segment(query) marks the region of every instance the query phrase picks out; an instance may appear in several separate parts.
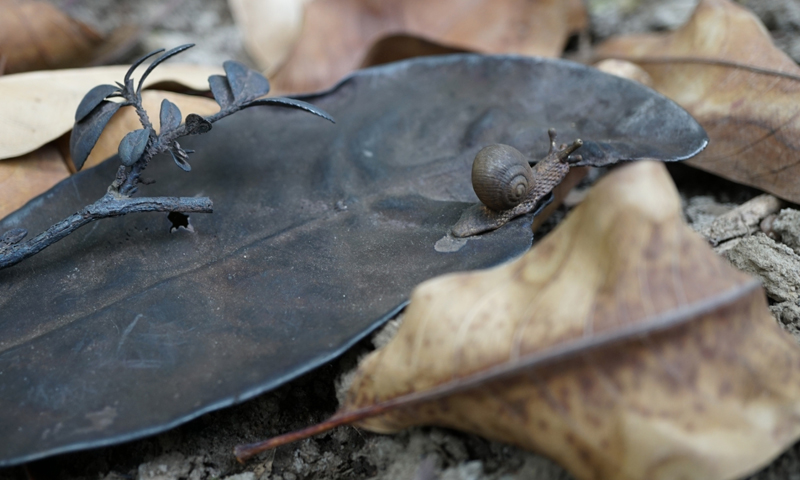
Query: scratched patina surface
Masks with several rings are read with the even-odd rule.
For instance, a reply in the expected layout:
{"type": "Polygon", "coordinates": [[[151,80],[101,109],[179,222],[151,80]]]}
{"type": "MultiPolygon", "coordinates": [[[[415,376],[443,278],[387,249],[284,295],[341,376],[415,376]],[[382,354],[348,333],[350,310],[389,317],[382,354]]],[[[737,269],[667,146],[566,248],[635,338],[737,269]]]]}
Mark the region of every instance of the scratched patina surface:
{"type": "MultiPolygon", "coordinates": [[[[410,61],[360,72],[329,92],[304,98],[334,115],[337,125],[298,112],[252,109],[219,122],[210,133],[186,144],[195,150],[192,173],[179,172],[168,158],[156,159],[146,173],[159,181],[144,188],[147,195],[208,195],[214,202],[214,214],[191,216],[193,231],[172,232],[166,214],[141,214],[100,221],[86,227],[38,255],[0,273],[0,465],[13,464],[51,454],[123,441],[164,430],[207,411],[240,401],[286,381],[334,357],[401,307],[415,284],[439,274],[494,265],[518,255],[531,245],[530,216],[520,218],[494,232],[459,243],[438,242],[475,198],[469,182],[472,157],[486,143],[505,142],[537,157],[548,150],[547,128],[556,127],[563,142],[581,136],[586,163],[603,164],[622,159],[653,158],[673,161],[693,155],[705,145],[705,133],[682,109],[648,89],[566,62],[508,57],[453,56],[410,61]]],[[[0,232],[22,225],[34,234],[102,195],[115,174],[117,160],[73,176],[0,223],[0,232]]]]}

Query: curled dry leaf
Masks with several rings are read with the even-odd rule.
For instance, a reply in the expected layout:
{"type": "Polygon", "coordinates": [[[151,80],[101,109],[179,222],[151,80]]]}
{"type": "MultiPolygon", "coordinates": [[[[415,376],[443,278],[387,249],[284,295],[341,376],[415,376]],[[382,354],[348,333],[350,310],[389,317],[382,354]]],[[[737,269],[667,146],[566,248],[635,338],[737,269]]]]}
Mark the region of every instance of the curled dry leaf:
{"type": "Polygon", "coordinates": [[[800,69],[794,61],[774,46],[766,29],[750,11],[727,0],[701,0],[689,22],[677,31],[666,34],[631,35],[610,40],[598,47],[597,54],[602,57],[624,58],[640,65],[652,78],[654,88],[682,105],[703,125],[710,137],[709,148],[688,163],[734,181],[757,187],[794,202],[800,202],[800,164],[796,153],[800,146],[800,104],[796,100],[800,92],[800,69]]]}
{"type": "Polygon", "coordinates": [[[30,199],[46,191],[59,182],[69,176],[70,172],[57,149],[51,145],[46,145],[37,150],[21,157],[6,161],[0,162],[0,193],[0,219],[22,206],[30,199]]]}
{"type": "MultiPolygon", "coordinates": [[[[376,432],[394,432],[411,425],[432,424],[460,429],[539,451],[558,461],[580,479],[724,479],[738,477],[768,462],[800,435],[800,348],[773,321],[758,283],[730,266],[682,221],[679,198],[663,165],[643,162],[622,167],[603,179],[559,227],[519,260],[490,270],[442,276],[421,284],[414,292],[403,323],[394,340],[362,361],[341,411],[323,425],[271,441],[271,446],[340,424],[354,422],[376,432]]],[[[247,456],[248,447],[239,447],[237,454],[247,456]]]]}
{"type": "MultiPolygon", "coordinates": [[[[134,108],[122,108],[116,112],[109,122],[92,150],[83,167],[85,169],[96,165],[118,152],[120,142],[128,133],[142,128],[134,108]]],[[[147,112],[159,112],[163,100],[167,99],[175,105],[186,115],[192,113],[204,116],[212,114],[218,111],[219,107],[215,101],[208,98],[163,91],[152,90],[142,92],[143,106],[147,112]]],[[[154,122],[154,130],[158,133],[160,129],[160,122],[154,122]]]]}
{"type": "MultiPolygon", "coordinates": [[[[129,67],[123,66],[104,67],[25,73],[0,77],[0,98],[4,99],[0,106],[0,160],[19,156],[32,151],[70,131],[75,120],[75,112],[85,94],[95,85],[113,83],[124,75],[129,67]]],[[[165,82],[176,82],[194,90],[203,91],[208,90],[208,76],[222,72],[220,68],[195,65],[168,64],[157,69],[145,80],[145,87],[165,82]]]]}
{"type": "MultiPolygon", "coordinates": [[[[274,89],[283,92],[309,92],[329,87],[346,74],[364,65],[373,45],[386,37],[406,38],[417,37],[457,49],[489,53],[513,53],[554,57],[560,55],[569,35],[585,26],[587,17],[583,3],[579,0],[482,0],[467,2],[456,0],[427,1],[423,0],[405,0],[390,2],[377,2],[370,0],[306,0],[258,2],[250,0],[231,0],[232,9],[243,28],[249,50],[262,67],[272,72],[279,67],[272,80],[274,89]],[[263,21],[273,22],[282,15],[288,20],[277,28],[264,28],[263,21]],[[284,64],[279,65],[289,44],[294,46],[284,64]],[[251,45],[274,45],[280,48],[269,51],[251,45]],[[303,23],[298,34],[298,20],[305,3],[303,23]]],[[[394,42],[393,48],[405,49],[394,42]]]]}

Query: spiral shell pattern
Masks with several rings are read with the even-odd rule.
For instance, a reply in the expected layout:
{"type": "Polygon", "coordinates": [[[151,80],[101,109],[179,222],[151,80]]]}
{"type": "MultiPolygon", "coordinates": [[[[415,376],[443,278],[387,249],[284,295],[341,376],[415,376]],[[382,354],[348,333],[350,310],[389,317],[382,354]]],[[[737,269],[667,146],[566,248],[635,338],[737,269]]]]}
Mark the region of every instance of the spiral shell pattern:
{"type": "Polygon", "coordinates": [[[472,183],[476,194],[483,204],[492,210],[499,211],[511,209],[523,201],[533,184],[533,173],[526,157],[516,149],[510,146],[501,144],[494,144],[486,147],[479,151],[474,160],[472,170],[472,183]]]}

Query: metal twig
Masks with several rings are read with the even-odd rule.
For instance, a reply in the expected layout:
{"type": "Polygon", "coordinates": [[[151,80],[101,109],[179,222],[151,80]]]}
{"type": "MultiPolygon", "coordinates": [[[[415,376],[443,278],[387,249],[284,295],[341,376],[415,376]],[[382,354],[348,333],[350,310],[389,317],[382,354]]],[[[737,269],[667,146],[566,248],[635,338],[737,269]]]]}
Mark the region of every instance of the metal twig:
{"type": "Polygon", "coordinates": [[[129,213],[150,212],[213,213],[213,205],[210,199],[206,197],[143,197],[139,198],[117,197],[112,193],[108,193],[99,200],[64,219],[28,241],[11,244],[0,243],[0,269],[11,266],[39,252],[85,225],[96,220],[124,215],[129,213]]]}

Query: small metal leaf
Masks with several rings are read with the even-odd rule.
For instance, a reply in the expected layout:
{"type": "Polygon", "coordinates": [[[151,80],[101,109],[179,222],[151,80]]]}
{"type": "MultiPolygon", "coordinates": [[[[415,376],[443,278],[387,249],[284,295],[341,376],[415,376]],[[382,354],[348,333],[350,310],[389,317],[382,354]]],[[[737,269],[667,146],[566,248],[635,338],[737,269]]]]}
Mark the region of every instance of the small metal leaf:
{"type": "Polygon", "coordinates": [[[180,147],[180,146],[176,141],[174,147],[170,149],[170,153],[177,166],[186,172],[191,171],[191,167],[187,160],[188,160],[188,152],[180,147]]]}
{"type": "Polygon", "coordinates": [[[230,60],[223,63],[223,67],[226,73],[234,98],[237,103],[242,103],[266,95],[270,89],[270,85],[268,81],[260,72],[253,70],[238,62],[230,60]]]}
{"type": "Polygon", "coordinates": [[[19,243],[28,234],[27,230],[23,228],[15,228],[5,232],[0,238],[0,244],[13,245],[19,243]]]}
{"type": "Polygon", "coordinates": [[[123,83],[126,85],[129,83],[132,74],[136,68],[149,58],[155,55],[164,51],[163,48],[151,52],[142,57],[133,63],[126,73],[123,83]]]}
{"type": "Polygon", "coordinates": [[[94,87],[87,93],[81,101],[76,111],[75,120],[77,122],[81,121],[85,117],[106,98],[119,90],[119,89],[116,85],[103,84],[94,87]]]}
{"type": "Polygon", "coordinates": [[[187,115],[185,123],[186,125],[186,131],[187,135],[203,134],[208,132],[212,128],[212,124],[206,120],[206,119],[199,115],[193,113],[188,115],[187,115]]]}
{"type": "Polygon", "coordinates": [[[211,91],[215,99],[222,109],[226,108],[234,102],[233,94],[229,83],[226,77],[222,75],[211,75],[208,80],[211,91]]]}
{"type": "Polygon", "coordinates": [[[149,75],[159,64],[168,59],[194,46],[194,44],[185,44],[174,48],[168,51],[162,55],[150,64],[143,74],[139,81],[137,88],[137,94],[141,91],[143,84],[145,80],[149,75]]]}
{"type": "Polygon", "coordinates": [[[180,125],[182,117],[179,107],[167,99],[162,100],[160,114],[160,120],[161,132],[175,128],[180,125]]]}
{"type": "Polygon", "coordinates": [[[242,108],[248,108],[254,106],[265,105],[269,105],[293,108],[300,109],[309,112],[325,119],[335,124],[335,120],[326,112],[306,102],[289,98],[281,97],[275,97],[273,98],[260,99],[248,103],[242,106],[242,108]]]}
{"type": "Polygon", "coordinates": [[[122,140],[119,145],[118,153],[121,160],[124,165],[129,166],[133,165],[136,161],[140,159],[147,145],[150,134],[150,129],[139,129],[128,133],[122,140]]]}
{"type": "Polygon", "coordinates": [[[81,169],[105,127],[112,117],[123,104],[106,101],[103,101],[80,121],[75,123],[70,138],[70,153],[73,162],[77,170],[81,169]]]}

